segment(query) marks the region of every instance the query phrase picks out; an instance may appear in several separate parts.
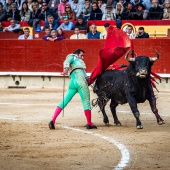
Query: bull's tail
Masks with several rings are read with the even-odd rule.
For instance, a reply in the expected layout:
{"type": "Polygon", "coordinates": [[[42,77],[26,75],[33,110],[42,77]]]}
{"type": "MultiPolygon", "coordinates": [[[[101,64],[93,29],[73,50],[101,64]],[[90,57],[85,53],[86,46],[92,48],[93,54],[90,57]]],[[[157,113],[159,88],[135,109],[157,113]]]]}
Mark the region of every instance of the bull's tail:
{"type": "Polygon", "coordinates": [[[93,108],[97,107],[98,103],[98,98],[94,99],[91,101],[92,108],[93,108]]]}
{"type": "MultiPolygon", "coordinates": [[[[93,99],[91,102],[92,108],[93,108],[97,107],[99,99],[100,98],[95,98],[97,99],[93,99]]],[[[97,88],[97,84],[96,81],[93,87],[93,92],[97,94],[98,94],[99,90],[98,86],[97,88]]]]}
{"type": "Polygon", "coordinates": [[[99,90],[99,89],[96,82],[95,83],[93,87],[93,92],[97,94],[99,90]]]}

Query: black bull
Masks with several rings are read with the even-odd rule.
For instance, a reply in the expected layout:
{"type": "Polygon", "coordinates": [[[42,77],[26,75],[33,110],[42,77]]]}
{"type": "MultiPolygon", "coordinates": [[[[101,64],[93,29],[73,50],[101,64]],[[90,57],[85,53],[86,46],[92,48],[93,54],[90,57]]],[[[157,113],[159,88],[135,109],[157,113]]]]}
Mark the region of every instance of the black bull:
{"type": "Polygon", "coordinates": [[[108,101],[111,99],[110,107],[114,120],[114,124],[118,125],[122,125],[121,124],[117,117],[116,112],[116,108],[118,104],[122,104],[129,103],[129,105],[136,119],[136,126],[138,129],[142,129],[143,127],[139,118],[140,114],[140,113],[137,107],[137,103],[142,103],[146,101],[147,100],[149,101],[152,112],[156,115],[157,123],[160,125],[165,123],[158,113],[158,109],[156,107],[156,100],[151,83],[150,78],[151,68],[154,62],[158,59],[159,59],[159,55],[156,51],[157,56],[153,58],[151,58],[144,56],[139,56],[135,58],[129,58],[128,56],[129,52],[128,52],[125,57],[129,62],[130,63],[128,67],[124,70],[108,70],[103,73],[100,77],[98,77],[96,81],[93,89],[94,93],[96,93],[98,97],[96,103],[94,104],[94,101],[92,101],[92,105],[99,104],[98,105],[103,114],[103,120],[105,124],[109,124],[109,121],[105,111],[105,107],[108,101]]]}

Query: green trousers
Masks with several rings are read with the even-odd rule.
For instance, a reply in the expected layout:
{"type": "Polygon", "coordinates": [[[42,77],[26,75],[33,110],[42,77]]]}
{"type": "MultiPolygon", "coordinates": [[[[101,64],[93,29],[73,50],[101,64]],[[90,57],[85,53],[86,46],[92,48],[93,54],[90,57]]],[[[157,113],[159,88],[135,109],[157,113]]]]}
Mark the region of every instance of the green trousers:
{"type": "Polygon", "coordinates": [[[85,110],[89,110],[91,109],[90,102],[90,94],[86,79],[85,78],[84,72],[80,69],[76,69],[71,75],[71,79],[69,83],[69,87],[65,95],[64,100],[60,102],[58,106],[63,109],[64,108],[66,107],[69,102],[70,102],[74,95],[78,92],[81,98],[81,100],[83,105],[83,109],[85,110]]]}

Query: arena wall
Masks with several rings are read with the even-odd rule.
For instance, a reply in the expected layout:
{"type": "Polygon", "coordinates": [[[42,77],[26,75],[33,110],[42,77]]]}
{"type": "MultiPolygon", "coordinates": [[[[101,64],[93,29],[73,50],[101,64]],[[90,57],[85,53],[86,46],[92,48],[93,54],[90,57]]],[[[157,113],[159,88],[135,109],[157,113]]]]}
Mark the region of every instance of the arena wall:
{"type": "MultiPolygon", "coordinates": [[[[67,55],[73,51],[78,48],[82,48],[86,53],[85,57],[85,61],[87,65],[87,72],[90,74],[96,66],[99,53],[100,49],[103,48],[104,40],[65,40],[53,42],[49,42],[41,40],[32,40],[28,41],[22,40],[18,41],[14,40],[0,40],[0,88],[15,88],[44,87],[49,88],[47,87],[62,88],[63,86],[63,77],[60,76],[60,72],[62,71],[62,63],[67,55]]],[[[170,68],[169,64],[170,62],[170,50],[169,46],[170,42],[170,39],[141,39],[143,40],[134,39],[134,45],[135,51],[139,57],[139,55],[144,55],[152,57],[156,56],[155,49],[159,52],[160,56],[159,60],[155,62],[152,70],[157,73],[163,76],[165,79],[161,81],[160,85],[161,89],[170,89],[170,80],[169,82],[170,68]]],[[[115,63],[120,64],[128,64],[128,62],[122,57],[115,63]]],[[[66,77],[66,86],[68,81],[66,77]]]]}

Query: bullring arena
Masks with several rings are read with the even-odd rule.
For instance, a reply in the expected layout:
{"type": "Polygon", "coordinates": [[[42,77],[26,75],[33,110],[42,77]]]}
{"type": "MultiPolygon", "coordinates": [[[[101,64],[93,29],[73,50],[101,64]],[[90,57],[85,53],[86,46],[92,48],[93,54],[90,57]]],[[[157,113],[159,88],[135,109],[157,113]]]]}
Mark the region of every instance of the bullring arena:
{"type": "MultiPolygon", "coordinates": [[[[64,117],[62,112],[58,118],[56,129],[51,131],[48,127],[48,123],[51,118],[57,103],[60,101],[63,95],[61,89],[1,89],[0,102],[0,125],[0,169],[52,169],[63,170],[68,169],[87,170],[94,169],[98,170],[121,169],[139,169],[148,170],[157,169],[166,170],[170,169],[170,150],[169,145],[170,137],[169,133],[170,129],[169,102],[170,104],[170,91],[155,92],[157,97],[157,105],[160,114],[165,121],[165,125],[158,125],[154,115],[151,111],[148,102],[144,104],[139,104],[139,109],[141,113],[140,117],[145,129],[139,130],[135,128],[135,119],[128,105],[118,106],[118,116],[123,126],[115,126],[109,108],[106,109],[110,122],[110,126],[104,126],[102,119],[102,114],[98,113],[99,108],[92,109],[92,120],[99,129],[91,130],[86,130],[85,125],[85,118],[80,100],[78,95],[74,98],[64,110],[64,117]]],[[[91,99],[96,97],[91,90],[91,99]]]]}
{"type": "MultiPolygon", "coordinates": [[[[78,93],[71,101],[57,119],[55,130],[50,130],[48,124],[52,116],[57,105],[63,97],[63,88],[65,83],[64,94],[66,91],[69,80],[67,76],[65,79],[59,74],[62,70],[62,63],[66,55],[70,53],[75,49],[81,46],[86,52],[87,50],[85,61],[87,65],[87,72],[90,73],[96,65],[99,49],[103,48],[104,40],[89,40],[79,41],[73,40],[70,45],[70,40],[66,39],[61,42],[43,42],[37,39],[32,41],[0,40],[1,63],[0,68],[0,169],[5,170],[18,170],[22,169],[27,170],[51,169],[60,170],[131,170],[135,169],[146,170],[153,170],[157,169],[166,170],[170,170],[170,122],[169,106],[170,100],[170,87],[169,46],[170,42],[169,39],[158,39],[138,40],[134,41],[135,52],[139,55],[146,55],[153,58],[155,54],[154,48],[160,53],[160,59],[154,63],[153,71],[160,74],[163,78],[157,86],[159,93],[155,89],[155,94],[157,98],[157,106],[160,115],[166,123],[162,125],[158,125],[147,101],[142,104],[138,104],[143,129],[136,129],[136,122],[128,104],[118,106],[117,114],[122,126],[115,126],[108,104],[106,110],[111,125],[107,126],[103,125],[103,117],[98,107],[92,109],[92,122],[99,128],[88,130],[85,128],[86,123],[80,99],[78,93]]],[[[97,98],[90,86],[91,100],[97,98]]],[[[116,63],[123,64],[121,63],[129,64],[123,57],[116,63]]]]}

